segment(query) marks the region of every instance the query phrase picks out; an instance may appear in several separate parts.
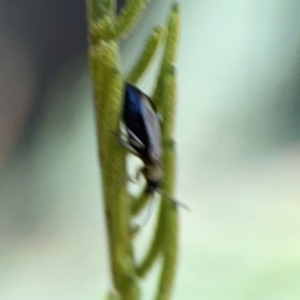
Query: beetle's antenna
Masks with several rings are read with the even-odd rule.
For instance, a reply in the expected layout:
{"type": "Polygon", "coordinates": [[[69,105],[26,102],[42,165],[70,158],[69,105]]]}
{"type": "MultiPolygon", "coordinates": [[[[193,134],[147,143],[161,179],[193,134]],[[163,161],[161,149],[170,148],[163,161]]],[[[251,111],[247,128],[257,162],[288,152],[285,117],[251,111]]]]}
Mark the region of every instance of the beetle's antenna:
{"type": "Polygon", "coordinates": [[[161,194],[163,198],[175,204],[176,205],[177,205],[189,211],[191,211],[191,210],[188,206],[183,203],[178,201],[175,199],[174,199],[163,192],[161,190],[161,194]]]}

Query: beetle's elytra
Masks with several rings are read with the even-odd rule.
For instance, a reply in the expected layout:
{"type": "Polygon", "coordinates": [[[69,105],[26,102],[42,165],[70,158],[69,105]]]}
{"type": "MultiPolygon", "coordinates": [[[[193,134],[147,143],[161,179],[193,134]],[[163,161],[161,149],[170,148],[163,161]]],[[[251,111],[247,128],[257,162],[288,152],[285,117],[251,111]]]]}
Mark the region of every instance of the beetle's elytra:
{"type": "Polygon", "coordinates": [[[154,106],[149,97],[136,87],[126,82],[125,90],[123,118],[128,136],[128,143],[135,153],[144,163],[144,167],[142,171],[147,181],[146,192],[152,194],[158,190],[163,173],[161,163],[162,150],[161,143],[161,133],[160,122],[154,106]]]}

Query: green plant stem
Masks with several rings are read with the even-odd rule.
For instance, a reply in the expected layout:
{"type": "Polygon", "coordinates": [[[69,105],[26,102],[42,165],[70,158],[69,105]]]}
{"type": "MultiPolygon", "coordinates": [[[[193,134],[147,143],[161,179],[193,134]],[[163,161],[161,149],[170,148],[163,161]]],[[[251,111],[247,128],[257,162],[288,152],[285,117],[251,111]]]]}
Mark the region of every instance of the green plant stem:
{"type": "Polygon", "coordinates": [[[137,273],[139,277],[145,277],[148,272],[151,268],[161,252],[162,247],[161,246],[164,241],[164,219],[161,217],[162,213],[161,208],[157,219],[157,223],[155,233],[150,244],[150,246],[143,259],[141,263],[136,267],[137,273]]]}
{"type": "MultiPolygon", "coordinates": [[[[161,206],[161,212],[162,210],[161,218],[163,219],[164,240],[162,244],[162,249],[163,261],[161,275],[157,293],[156,300],[165,300],[170,299],[170,297],[174,280],[178,251],[178,213],[176,204],[169,201],[162,201],[161,206]]],[[[166,195],[171,196],[174,194],[175,178],[175,152],[173,138],[174,118],[175,112],[176,90],[176,85],[174,68],[170,67],[165,71],[163,86],[164,99],[163,106],[163,117],[164,121],[162,129],[164,145],[163,163],[166,175],[163,182],[163,189],[166,195]]]]}
{"type": "MultiPolygon", "coordinates": [[[[164,151],[163,159],[163,163],[165,174],[163,182],[163,190],[166,195],[172,196],[173,194],[175,175],[175,155],[173,143],[173,135],[175,108],[176,92],[175,70],[172,63],[175,61],[176,48],[178,40],[179,24],[179,12],[178,5],[174,5],[169,18],[168,24],[167,39],[162,63],[155,91],[157,104],[161,109],[163,117],[162,130],[163,147],[164,151]]],[[[166,295],[161,299],[168,299],[171,290],[173,279],[175,275],[175,269],[177,253],[177,238],[178,230],[177,211],[173,203],[162,199],[156,230],[151,244],[144,258],[137,268],[138,275],[142,277],[145,276],[161,252],[163,252],[163,262],[164,268],[167,264],[168,269],[163,269],[159,285],[158,294],[166,295]],[[165,248],[166,240],[171,248],[165,248]]]]}
{"type": "MultiPolygon", "coordinates": [[[[129,32],[140,17],[148,0],[129,0],[118,18],[115,14],[115,0],[87,0],[90,41],[89,60],[94,89],[99,158],[101,163],[101,168],[106,222],[113,287],[112,292],[107,295],[107,299],[122,300],[139,300],[141,295],[137,277],[145,276],[157,258],[162,256],[162,268],[155,300],[169,300],[173,285],[178,252],[178,217],[176,204],[171,201],[163,201],[164,195],[172,196],[174,192],[175,170],[175,153],[173,139],[176,87],[174,64],[178,39],[179,17],[178,5],[173,6],[168,22],[166,42],[163,58],[153,98],[163,117],[162,131],[163,145],[163,165],[165,174],[162,185],[163,192],[154,237],[141,263],[136,266],[132,241],[135,235],[131,231],[131,218],[139,213],[151,198],[144,193],[132,203],[127,191],[126,159],[127,151],[111,132],[118,132],[124,94],[124,80],[120,68],[120,61],[118,44],[119,40],[129,32]]],[[[144,50],[128,78],[130,82],[135,83],[141,78],[150,64],[158,48],[164,32],[163,28],[156,28],[148,39],[144,50]]]]}
{"type": "Polygon", "coordinates": [[[99,145],[99,155],[102,167],[102,176],[104,195],[105,211],[110,253],[111,270],[115,288],[122,295],[122,299],[131,300],[139,299],[139,290],[134,265],[132,250],[131,239],[129,233],[130,207],[128,201],[126,189],[126,172],[125,159],[126,151],[111,132],[116,130],[119,125],[119,116],[121,111],[123,84],[122,76],[119,70],[119,60],[117,43],[111,42],[104,42],[92,47],[90,54],[90,62],[93,81],[95,85],[95,103],[99,145]]]}
{"type": "Polygon", "coordinates": [[[145,193],[145,188],[137,198],[132,198],[131,204],[132,202],[131,208],[131,212],[132,216],[134,216],[138,215],[141,211],[147,204],[151,200],[151,196],[150,195],[145,193]]]}

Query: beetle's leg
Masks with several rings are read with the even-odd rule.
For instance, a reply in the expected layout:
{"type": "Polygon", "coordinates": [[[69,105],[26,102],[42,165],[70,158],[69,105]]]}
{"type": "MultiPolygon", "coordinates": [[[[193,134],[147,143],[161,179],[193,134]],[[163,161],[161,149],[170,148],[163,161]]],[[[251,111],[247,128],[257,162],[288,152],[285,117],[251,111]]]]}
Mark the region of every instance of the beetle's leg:
{"type": "Polygon", "coordinates": [[[145,172],[145,167],[143,166],[141,167],[140,167],[136,170],[135,179],[137,181],[139,181],[141,177],[141,173],[143,176],[145,172]]]}
{"type": "Polygon", "coordinates": [[[136,140],[132,138],[129,137],[129,139],[128,137],[129,143],[127,144],[135,146],[139,148],[142,148],[140,143],[136,140]]]}
{"type": "Polygon", "coordinates": [[[145,147],[145,146],[141,140],[130,130],[128,128],[128,139],[130,144],[136,146],[137,148],[144,149],[145,147]]]}
{"type": "Polygon", "coordinates": [[[131,143],[128,143],[124,137],[124,135],[120,135],[117,133],[113,131],[110,132],[118,139],[118,140],[123,146],[131,152],[136,155],[138,155],[138,154],[134,148],[129,144],[131,143]]]}
{"type": "Polygon", "coordinates": [[[128,181],[136,184],[137,183],[140,181],[141,175],[144,175],[144,168],[145,170],[144,166],[138,168],[134,171],[134,175],[132,176],[127,175],[127,179],[128,181]]]}
{"type": "Polygon", "coordinates": [[[129,175],[127,173],[127,181],[131,182],[132,183],[136,183],[136,182],[135,178],[133,178],[129,175]]]}
{"type": "MultiPolygon", "coordinates": [[[[132,153],[137,156],[140,157],[140,156],[136,150],[132,147],[130,143],[131,143],[136,140],[131,139],[130,141],[132,141],[129,143],[127,141],[124,134],[119,134],[113,131],[110,132],[118,139],[118,140],[122,145],[132,153]]],[[[129,182],[136,183],[140,180],[140,176],[143,171],[144,167],[140,167],[142,168],[137,169],[136,174],[132,177],[127,174],[127,179],[129,182]]]]}

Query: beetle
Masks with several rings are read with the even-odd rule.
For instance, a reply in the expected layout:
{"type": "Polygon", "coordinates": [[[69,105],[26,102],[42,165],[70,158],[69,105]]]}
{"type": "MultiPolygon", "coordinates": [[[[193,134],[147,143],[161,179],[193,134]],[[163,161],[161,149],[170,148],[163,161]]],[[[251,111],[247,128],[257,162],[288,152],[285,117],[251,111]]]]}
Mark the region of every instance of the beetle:
{"type": "Polygon", "coordinates": [[[163,174],[161,159],[162,155],[161,136],[161,130],[159,117],[153,104],[150,98],[138,88],[126,82],[125,86],[125,90],[123,112],[123,119],[127,133],[129,146],[138,157],[143,161],[144,165],[143,169],[141,171],[144,175],[147,183],[145,193],[153,194],[160,188],[160,184],[163,174]]]}
{"type": "MultiPolygon", "coordinates": [[[[147,194],[154,195],[154,193],[159,191],[163,174],[162,161],[161,163],[162,153],[162,142],[160,120],[153,103],[149,97],[138,88],[127,82],[125,86],[123,113],[123,119],[127,133],[127,144],[124,140],[120,139],[121,142],[143,161],[144,166],[141,170],[141,172],[145,177],[147,183],[145,191],[147,194]]],[[[188,206],[170,197],[161,191],[160,192],[166,200],[168,200],[175,204],[179,205],[188,210],[190,210],[188,206]]]]}

